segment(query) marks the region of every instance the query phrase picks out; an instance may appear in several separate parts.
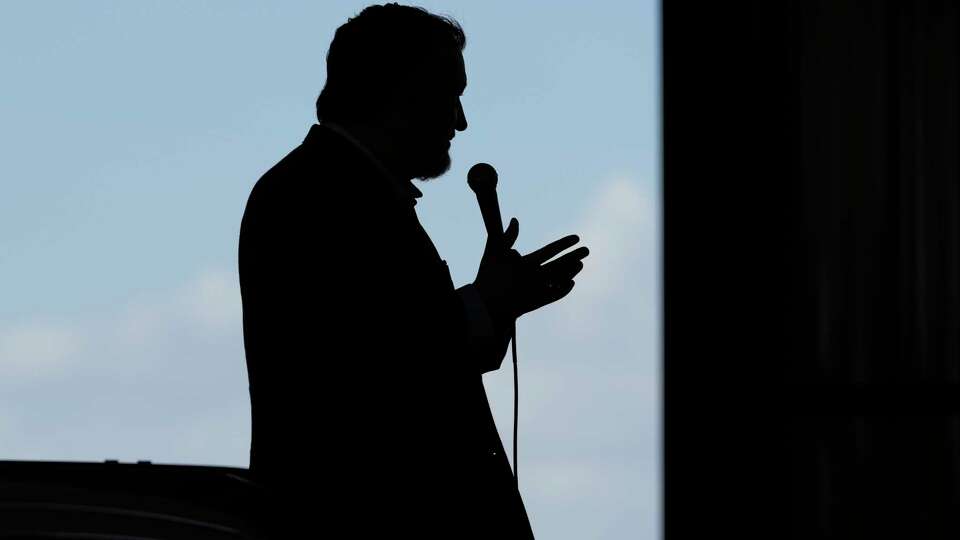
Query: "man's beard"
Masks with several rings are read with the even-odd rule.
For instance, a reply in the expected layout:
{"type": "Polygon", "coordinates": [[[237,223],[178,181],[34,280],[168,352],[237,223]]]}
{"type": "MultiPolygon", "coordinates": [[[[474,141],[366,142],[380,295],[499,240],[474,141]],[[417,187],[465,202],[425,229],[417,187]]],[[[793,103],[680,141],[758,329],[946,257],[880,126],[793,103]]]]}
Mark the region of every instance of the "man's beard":
{"type": "Polygon", "coordinates": [[[431,152],[424,152],[414,164],[413,177],[422,181],[426,181],[441,176],[449,170],[451,166],[451,161],[449,153],[446,148],[440,147],[440,149],[431,149],[431,152]]]}

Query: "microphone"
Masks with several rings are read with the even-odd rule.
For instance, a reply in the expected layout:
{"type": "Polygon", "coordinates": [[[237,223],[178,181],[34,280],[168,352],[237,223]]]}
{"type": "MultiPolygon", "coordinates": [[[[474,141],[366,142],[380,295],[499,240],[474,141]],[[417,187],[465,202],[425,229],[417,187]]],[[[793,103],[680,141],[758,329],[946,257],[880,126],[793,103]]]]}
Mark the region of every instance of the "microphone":
{"type": "Polygon", "coordinates": [[[490,240],[495,242],[497,246],[502,248],[503,226],[496,190],[498,179],[497,171],[491,165],[484,163],[477,163],[468,171],[468,185],[474,192],[477,198],[484,224],[490,240]]]}

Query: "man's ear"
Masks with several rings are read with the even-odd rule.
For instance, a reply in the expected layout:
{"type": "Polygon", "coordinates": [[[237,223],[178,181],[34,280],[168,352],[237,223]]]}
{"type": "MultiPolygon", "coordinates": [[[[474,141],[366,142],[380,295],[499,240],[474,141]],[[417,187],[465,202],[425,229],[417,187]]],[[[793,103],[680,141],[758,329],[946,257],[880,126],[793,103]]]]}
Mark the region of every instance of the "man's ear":
{"type": "Polygon", "coordinates": [[[383,94],[379,92],[373,92],[357,103],[361,110],[357,111],[357,118],[361,123],[372,126],[383,125],[388,119],[384,117],[385,112],[389,110],[389,104],[383,102],[383,94]]]}
{"type": "Polygon", "coordinates": [[[423,120],[417,117],[418,108],[412,101],[413,97],[400,95],[392,95],[385,98],[379,105],[375,122],[389,132],[392,138],[397,139],[401,146],[412,133],[416,133],[421,126],[423,120]]]}

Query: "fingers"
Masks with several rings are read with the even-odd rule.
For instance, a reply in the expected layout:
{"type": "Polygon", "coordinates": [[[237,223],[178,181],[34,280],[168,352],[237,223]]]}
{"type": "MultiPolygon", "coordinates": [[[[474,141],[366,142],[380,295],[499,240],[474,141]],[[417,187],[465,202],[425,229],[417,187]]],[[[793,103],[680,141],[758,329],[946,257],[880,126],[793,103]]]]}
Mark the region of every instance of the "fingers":
{"type": "Polygon", "coordinates": [[[572,281],[584,268],[583,260],[589,253],[589,249],[584,246],[563,255],[545,264],[539,264],[579,241],[579,237],[572,235],[556,241],[528,255],[523,257],[523,263],[529,273],[528,283],[537,288],[545,289],[545,295],[549,298],[548,303],[560,298],[569,293],[572,288],[572,281]],[[570,289],[565,288],[569,281],[570,289]]]}
{"type": "Polygon", "coordinates": [[[535,268],[540,280],[553,283],[561,282],[574,278],[584,267],[582,260],[588,253],[587,248],[581,248],[572,252],[568,253],[541,266],[535,268]]]}
{"type": "MultiPolygon", "coordinates": [[[[519,223],[516,218],[512,218],[501,238],[502,242],[502,247],[509,250],[513,245],[518,237],[519,233],[519,223]]],[[[496,243],[494,242],[495,238],[493,238],[488,235],[486,242],[486,248],[497,247],[496,243]]]]}
{"type": "Polygon", "coordinates": [[[542,266],[544,267],[557,266],[569,266],[574,265],[581,262],[589,253],[589,250],[585,247],[583,247],[563,255],[542,266]]]}
{"type": "Polygon", "coordinates": [[[518,237],[519,233],[519,223],[517,218],[512,218],[506,229],[504,233],[504,245],[507,249],[511,248],[514,243],[518,237]]]}
{"type": "MultiPolygon", "coordinates": [[[[566,249],[576,244],[581,239],[576,235],[571,235],[555,241],[525,256],[525,260],[537,265],[541,265],[566,249]]],[[[578,253],[577,258],[583,258],[590,252],[586,247],[582,247],[571,253],[578,253]]]]}
{"type": "Polygon", "coordinates": [[[562,260],[558,259],[539,268],[535,280],[540,283],[545,284],[551,284],[564,283],[576,277],[584,268],[584,264],[580,260],[572,259],[562,260]]]}

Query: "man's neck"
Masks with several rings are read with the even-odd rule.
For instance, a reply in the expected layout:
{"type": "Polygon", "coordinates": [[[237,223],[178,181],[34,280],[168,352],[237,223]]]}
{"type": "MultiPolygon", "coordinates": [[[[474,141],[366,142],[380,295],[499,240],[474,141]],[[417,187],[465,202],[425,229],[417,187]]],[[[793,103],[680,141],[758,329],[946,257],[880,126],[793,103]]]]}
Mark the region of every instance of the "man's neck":
{"type": "Polygon", "coordinates": [[[361,123],[343,122],[334,122],[370,150],[383,165],[398,179],[402,181],[410,181],[412,177],[405,175],[398,166],[400,156],[395,143],[388,133],[381,127],[361,123]]]}

